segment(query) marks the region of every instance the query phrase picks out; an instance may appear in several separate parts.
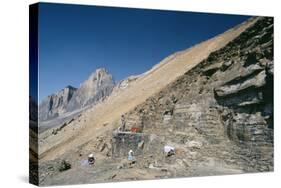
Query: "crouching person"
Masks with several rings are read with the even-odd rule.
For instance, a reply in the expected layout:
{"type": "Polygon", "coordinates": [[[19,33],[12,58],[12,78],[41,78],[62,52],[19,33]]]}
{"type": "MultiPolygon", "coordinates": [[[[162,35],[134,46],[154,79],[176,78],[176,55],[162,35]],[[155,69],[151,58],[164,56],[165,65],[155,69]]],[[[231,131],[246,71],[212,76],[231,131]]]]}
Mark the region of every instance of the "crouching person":
{"type": "Polygon", "coordinates": [[[90,154],[88,157],[88,164],[90,165],[94,165],[95,161],[95,158],[93,154],[90,154]]]}
{"type": "Polygon", "coordinates": [[[131,149],[128,153],[128,160],[131,161],[135,161],[134,153],[131,149]]]}
{"type": "Polygon", "coordinates": [[[164,152],[166,157],[168,157],[174,155],[175,155],[175,148],[171,146],[164,146],[164,152]]]}

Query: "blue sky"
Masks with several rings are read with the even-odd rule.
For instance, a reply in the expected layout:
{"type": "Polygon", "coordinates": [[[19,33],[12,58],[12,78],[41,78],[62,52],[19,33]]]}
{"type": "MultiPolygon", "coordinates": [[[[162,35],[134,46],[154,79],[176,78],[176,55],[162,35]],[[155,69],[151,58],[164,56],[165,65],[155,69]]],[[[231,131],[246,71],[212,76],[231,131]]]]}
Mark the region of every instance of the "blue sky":
{"type": "Polygon", "coordinates": [[[188,48],[193,45],[217,35],[249,18],[245,16],[218,14],[207,14],[187,12],[136,9],[73,5],[40,3],[39,9],[39,102],[45,97],[63,88],[68,85],[78,87],[81,82],[87,79],[90,74],[98,68],[105,67],[113,76],[115,81],[119,81],[130,75],[140,74],[148,70],[167,56],[174,52],[188,48]]]}

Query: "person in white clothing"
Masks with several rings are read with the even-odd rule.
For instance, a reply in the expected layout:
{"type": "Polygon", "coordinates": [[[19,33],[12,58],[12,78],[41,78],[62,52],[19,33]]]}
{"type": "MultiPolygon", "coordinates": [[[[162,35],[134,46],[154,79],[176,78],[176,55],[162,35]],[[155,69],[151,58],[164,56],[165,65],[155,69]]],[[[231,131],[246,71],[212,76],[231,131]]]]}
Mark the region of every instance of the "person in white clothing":
{"type": "Polygon", "coordinates": [[[134,153],[131,149],[128,153],[128,159],[129,161],[133,161],[134,159],[134,153]]]}

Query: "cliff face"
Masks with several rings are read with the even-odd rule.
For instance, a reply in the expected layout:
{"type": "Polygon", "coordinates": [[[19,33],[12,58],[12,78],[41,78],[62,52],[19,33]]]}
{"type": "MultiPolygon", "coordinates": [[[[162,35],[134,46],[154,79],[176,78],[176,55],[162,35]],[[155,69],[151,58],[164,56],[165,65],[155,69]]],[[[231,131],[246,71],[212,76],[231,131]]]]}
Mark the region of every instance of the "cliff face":
{"type": "Polygon", "coordinates": [[[39,106],[39,119],[43,121],[44,120],[51,119],[57,117],[66,111],[66,108],[73,95],[77,89],[71,86],[68,86],[58,92],[49,96],[42,101],[39,106]]]}
{"type": "Polygon", "coordinates": [[[72,98],[67,107],[67,111],[72,111],[76,109],[82,108],[88,105],[97,103],[97,102],[102,100],[106,97],[110,95],[113,89],[114,85],[115,85],[113,80],[112,75],[109,74],[106,69],[102,68],[101,69],[97,69],[93,74],[91,74],[89,78],[81,84],[79,88],[74,94],[72,98]]]}
{"type": "Polygon", "coordinates": [[[103,68],[96,70],[87,80],[83,82],[79,88],[75,88],[71,86],[68,86],[60,91],[56,93],[49,96],[40,103],[39,110],[39,118],[41,121],[48,120],[55,118],[61,115],[66,112],[71,112],[80,109],[89,105],[94,104],[99,101],[104,99],[106,96],[110,95],[114,86],[114,82],[111,75],[103,68]]]}
{"type": "MultiPolygon", "coordinates": [[[[175,146],[184,151],[186,151],[186,155],[190,155],[190,151],[195,150],[197,156],[192,158],[192,165],[197,165],[205,162],[207,164],[210,159],[216,159],[226,164],[239,167],[241,170],[250,172],[257,171],[269,171],[273,170],[273,60],[273,18],[259,18],[257,22],[245,31],[237,38],[229,43],[223,48],[210,54],[208,58],[186,73],[157,94],[150,98],[130,112],[126,114],[126,119],[130,120],[133,119],[141,119],[144,133],[152,135],[157,134],[158,139],[145,144],[150,146],[157,142],[159,147],[153,148],[154,155],[161,154],[163,145],[168,143],[175,146]]],[[[132,124],[127,126],[135,126],[140,123],[132,124]]],[[[148,153],[152,151],[145,147],[148,153]]]]}

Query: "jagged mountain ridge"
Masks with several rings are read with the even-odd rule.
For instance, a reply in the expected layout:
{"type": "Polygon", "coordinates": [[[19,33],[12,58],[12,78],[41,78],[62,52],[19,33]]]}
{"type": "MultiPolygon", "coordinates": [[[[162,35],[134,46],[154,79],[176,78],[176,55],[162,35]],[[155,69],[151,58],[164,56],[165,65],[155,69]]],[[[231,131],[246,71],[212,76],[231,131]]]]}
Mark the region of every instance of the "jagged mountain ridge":
{"type": "Polygon", "coordinates": [[[39,106],[39,119],[42,121],[49,120],[57,117],[67,112],[71,112],[86,107],[86,106],[94,104],[99,101],[110,95],[115,85],[112,77],[105,68],[101,68],[93,72],[88,79],[81,84],[79,88],[76,88],[72,86],[68,86],[61,90],[53,94],[42,100],[39,106]]]}

